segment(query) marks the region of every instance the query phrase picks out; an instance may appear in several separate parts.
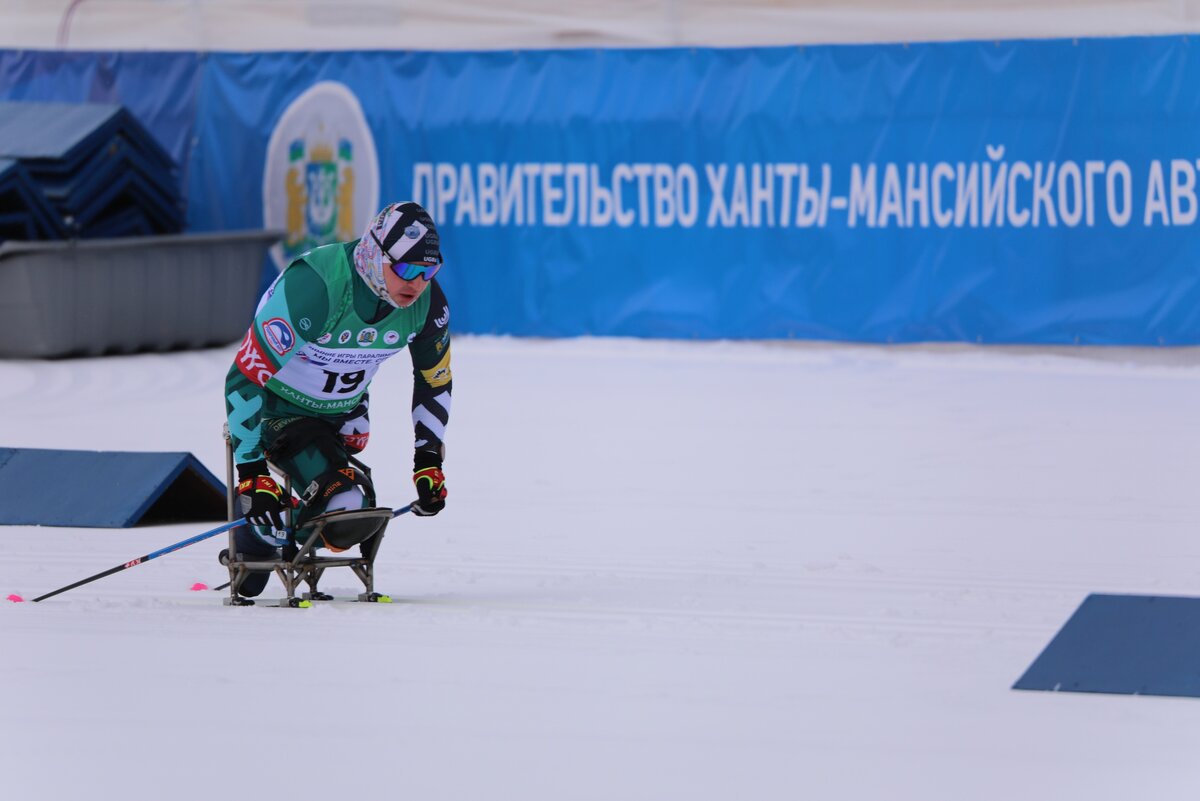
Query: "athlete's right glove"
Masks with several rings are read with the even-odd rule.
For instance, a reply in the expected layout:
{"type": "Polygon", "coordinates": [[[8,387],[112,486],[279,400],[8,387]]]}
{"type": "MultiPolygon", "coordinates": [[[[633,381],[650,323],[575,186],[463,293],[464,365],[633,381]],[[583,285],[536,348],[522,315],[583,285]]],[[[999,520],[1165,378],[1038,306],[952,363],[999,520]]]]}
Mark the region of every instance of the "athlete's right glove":
{"type": "Polygon", "coordinates": [[[418,494],[418,499],[412,506],[412,512],[418,516],[432,516],[444,509],[447,493],[440,454],[432,451],[416,451],[414,459],[414,473],[413,478],[418,494]]]}
{"type": "Polygon", "coordinates": [[[253,525],[269,527],[280,530],[284,529],[283,513],[285,506],[282,490],[270,475],[265,460],[238,465],[239,479],[238,491],[241,509],[247,521],[253,525]]]}

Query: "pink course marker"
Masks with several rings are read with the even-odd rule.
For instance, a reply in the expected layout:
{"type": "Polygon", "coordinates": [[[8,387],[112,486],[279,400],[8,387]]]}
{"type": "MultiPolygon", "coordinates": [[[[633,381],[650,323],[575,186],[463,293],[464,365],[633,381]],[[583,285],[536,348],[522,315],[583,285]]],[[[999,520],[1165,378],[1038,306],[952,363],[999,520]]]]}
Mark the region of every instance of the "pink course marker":
{"type": "Polygon", "coordinates": [[[24,599],[20,595],[14,594],[9,594],[6,599],[7,600],[14,603],[19,602],[24,602],[24,599]]]}
{"type": "Polygon", "coordinates": [[[195,582],[190,588],[191,591],[202,591],[210,589],[206,584],[199,582],[195,582]]]}

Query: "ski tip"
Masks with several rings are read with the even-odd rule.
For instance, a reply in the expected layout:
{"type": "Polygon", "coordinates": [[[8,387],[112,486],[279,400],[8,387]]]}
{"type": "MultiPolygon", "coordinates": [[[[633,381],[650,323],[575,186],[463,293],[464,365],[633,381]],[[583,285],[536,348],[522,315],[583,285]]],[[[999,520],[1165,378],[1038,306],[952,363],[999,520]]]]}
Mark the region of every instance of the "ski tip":
{"type": "Polygon", "coordinates": [[[5,600],[16,603],[24,602],[23,597],[17,594],[9,594],[5,600]]]}
{"type": "Polygon", "coordinates": [[[299,608],[311,608],[313,604],[308,600],[300,600],[296,606],[299,608]]]}
{"type": "Polygon", "coordinates": [[[205,591],[209,589],[208,585],[201,582],[195,582],[190,588],[191,591],[205,591]]]}
{"type": "Polygon", "coordinates": [[[381,603],[393,603],[393,600],[391,596],[383,594],[380,594],[376,600],[376,602],[381,603]]]}

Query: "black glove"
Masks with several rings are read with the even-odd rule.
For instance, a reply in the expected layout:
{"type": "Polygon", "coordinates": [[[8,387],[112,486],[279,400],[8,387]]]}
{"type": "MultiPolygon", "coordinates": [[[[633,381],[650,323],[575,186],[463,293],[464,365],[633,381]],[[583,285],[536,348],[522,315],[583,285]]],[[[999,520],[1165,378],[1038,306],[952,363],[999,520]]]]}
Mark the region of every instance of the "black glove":
{"type": "Polygon", "coordinates": [[[285,526],[282,513],[286,507],[281,488],[269,474],[266,462],[260,461],[237,466],[240,479],[238,489],[241,508],[247,521],[253,525],[282,530],[285,526]]]}
{"type": "Polygon", "coordinates": [[[411,510],[416,516],[432,516],[444,509],[447,493],[440,454],[432,451],[416,451],[414,459],[414,473],[413,478],[418,494],[418,500],[413,503],[411,510]]]}

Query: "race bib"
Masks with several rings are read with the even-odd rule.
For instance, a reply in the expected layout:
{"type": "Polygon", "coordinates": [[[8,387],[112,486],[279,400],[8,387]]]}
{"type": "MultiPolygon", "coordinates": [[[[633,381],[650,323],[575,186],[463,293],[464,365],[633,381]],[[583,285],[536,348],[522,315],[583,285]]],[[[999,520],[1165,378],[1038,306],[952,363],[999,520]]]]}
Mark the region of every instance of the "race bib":
{"type": "Polygon", "coordinates": [[[400,351],[391,349],[328,349],[309,342],[273,376],[272,383],[283,385],[273,389],[299,405],[328,410],[349,408],[356,404],[378,370],[380,364],[400,351]]]}

